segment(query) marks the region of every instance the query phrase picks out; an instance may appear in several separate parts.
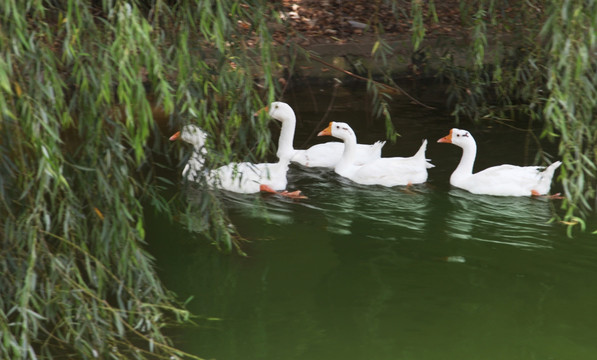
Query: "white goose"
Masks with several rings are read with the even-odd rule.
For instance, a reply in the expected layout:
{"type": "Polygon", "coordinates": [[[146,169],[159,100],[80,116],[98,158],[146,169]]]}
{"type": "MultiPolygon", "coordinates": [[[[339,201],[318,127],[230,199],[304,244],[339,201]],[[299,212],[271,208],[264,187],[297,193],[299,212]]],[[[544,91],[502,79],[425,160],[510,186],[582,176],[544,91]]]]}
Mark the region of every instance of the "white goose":
{"type": "Polygon", "coordinates": [[[178,131],[169,138],[169,141],[182,140],[193,145],[193,152],[182,172],[183,177],[190,181],[198,181],[205,162],[205,156],[207,155],[207,151],[205,147],[205,143],[208,135],[197,126],[192,124],[184,126],[181,131],[178,131]]]}
{"type": "Polygon", "coordinates": [[[356,135],[347,123],[335,122],[330,122],[329,126],[318,134],[318,136],[331,135],[344,141],[345,147],[341,160],[334,168],[336,173],[349,179],[357,183],[367,185],[381,185],[389,187],[393,186],[423,183],[426,181],[428,176],[427,169],[435,166],[429,163],[425,156],[427,140],[424,140],[419,150],[414,156],[406,158],[402,157],[381,158],[370,161],[363,165],[355,164],[356,135]]]}
{"type": "MultiPolygon", "coordinates": [[[[269,109],[269,115],[282,123],[278,147],[277,155],[280,159],[284,157],[289,157],[292,162],[295,162],[307,167],[321,167],[334,168],[336,164],[340,161],[344,148],[343,143],[335,141],[314,145],[309,148],[304,150],[294,149],[293,145],[296,123],[296,117],[292,108],[287,104],[283,102],[274,102],[264,109],[269,109]]],[[[355,161],[362,164],[381,157],[381,150],[386,141],[379,141],[371,145],[363,144],[356,144],[355,161]]]]}
{"type": "Polygon", "coordinates": [[[295,198],[304,198],[299,191],[290,192],[286,191],[287,181],[286,175],[289,164],[289,158],[284,158],[276,163],[261,163],[255,164],[248,162],[232,163],[208,171],[203,169],[206,154],[205,143],[207,134],[198,127],[192,124],[184,126],[182,130],[168,138],[172,141],[180,139],[193,145],[193,153],[183,171],[183,176],[190,181],[198,181],[203,171],[207,182],[211,186],[237,193],[256,193],[261,191],[273,193],[295,198]]]}
{"type": "Polygon", "coordinates": [[[477,149],[475,140],[469,132],[461,129],[453,128],[448,135],[438,140],[439,143],[451,143],[462,148],[463,152],[460,162],[450,178],[450,184],[475,194],[480,194],[500,196],[535,196],[544,195],[549,192],[552,178],[555,170],[561,165],[561,161],[556,161],[546,168],[538,166],[526,166],[502,165],[491,167],[477,173],[473,174],[473,167],[477,149]]]}

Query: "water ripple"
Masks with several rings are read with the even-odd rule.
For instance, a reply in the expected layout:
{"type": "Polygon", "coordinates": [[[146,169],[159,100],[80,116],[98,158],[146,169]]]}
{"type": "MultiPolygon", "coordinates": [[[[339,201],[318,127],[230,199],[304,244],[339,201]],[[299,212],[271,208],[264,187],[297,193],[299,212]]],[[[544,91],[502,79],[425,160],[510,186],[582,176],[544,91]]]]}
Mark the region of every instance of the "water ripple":
{"type": "Polygon", "coordinates": [[[358,236],[362,238],[382,239],[393,241],[403,239],[412,240],[431,239],[442,233],[446,238],[514,246],[530,249],[552,247],[550,236],[554,226],[547,223],[552,218],[548,200],[542,199],[474,195],[462,190],[454,189],[444,192],[426,184],[408,187],[396,187],[370,186],[360,185],[339,176],[332,171],[323,169],[292,168],[289,174],[289,190],[300,189],[309,199],[297,201],[273,195],[225,195],[231,213],[244,217],[278,224],[305,223],[305,231],[316,231],[321,228],[333,234],[358,236]],[[316,227],[310,225],[318,223],[316,227]]]}
{"type": "Polygon", "coordinates": [[[549,234],[552,226],[547,223],[551,217],[548,201],[543,199],[512,197],[502,197],[475,195],[460,190],[451,190],[448,197],[451,207],[447,213],[445,230],[449,237],[531,248],[541,248],[550,247],[549,234]]]}

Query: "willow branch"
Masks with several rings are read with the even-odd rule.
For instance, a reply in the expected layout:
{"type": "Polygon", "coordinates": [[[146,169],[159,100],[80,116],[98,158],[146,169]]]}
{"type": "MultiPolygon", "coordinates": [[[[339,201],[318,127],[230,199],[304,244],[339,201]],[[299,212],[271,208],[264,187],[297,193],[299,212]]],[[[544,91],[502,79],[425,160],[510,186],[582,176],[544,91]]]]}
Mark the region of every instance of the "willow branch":
{"type": "Polygon", "coordinates": [[[422,106],[428,109],[436,109],[433,107],[425,104],[415,98],[408,93],[399,86],[392,86],[358,75],[334,65],[329,63],[325,61],[321,58],[311,53],[309,53],[310,58],[326,66],[350,76],[360,80],[373,82],[376,85],[385,89],[389,91],[403,94],[411,100],[417,104],[422,106]]]}
{"type": "Polygon", "coordinates": [[[314,129],[309,136],[304,142],[302,146],[303,147],[305,147],[322,126],[327,118],[332,109],[334,102],[336,98],[339,86],[339,82],[334,83],[334,88],[333,92],[332,97],[324,115],[320,120],[318,124],[314,129]]]}

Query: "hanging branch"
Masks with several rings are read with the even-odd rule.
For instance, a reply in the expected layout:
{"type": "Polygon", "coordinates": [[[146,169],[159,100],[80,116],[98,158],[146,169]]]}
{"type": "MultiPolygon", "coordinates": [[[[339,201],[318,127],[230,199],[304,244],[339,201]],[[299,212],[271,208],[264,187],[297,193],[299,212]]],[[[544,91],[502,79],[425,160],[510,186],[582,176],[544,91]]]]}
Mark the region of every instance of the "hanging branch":
{"type": "Polygon", "coordinates": [[[332,109],[335,100],[337,95],[337,93],[341,83],[338,79],[334,79],[335,81],[332,97],[324,115],[320,120],[317,126],[314,127],[314,129],[309,136],[304,142],[301,147],[305,147],[311,140],[319,130],[325,122],[328,116],[332,109]]]}
{"type": "MultiPolygon", "coordinates": [[[[430,106],[423,103],[417,99],[412,96],[403,89],[397,85],[393,86],[376,81],[353,73],[349,71],[327,62],[320,57],[316,55],[311,51],[306,50],[301,46],[295,44],[301,51],[305,53],[308,58],[316,61],[328,67],[360,80],[365,81],[370,81],[389,92],[403,94],[411,100],[417,104],[422,106],[428,109],[435,109],[435,107],[430,106]]],[[[288,44],[278,39],[274,39],[277,43],[283,46],[288,46],[288,44]]],[[[286,89],[286,85],[284,89],[286,89]]]]}
{"type": "Polygon", "coordinates": [[[367,81],[372,81],[376,85],[389,91],[403,94],[411,100],[417,104],[422,106],[428,109],[435,109],[435,107],[430,106],[423,103],[418,100],[409,94],[398,86],[392,86],[358,75],[334,65],[329,63],[325,61],[321,58],[309,52],[309,57],[314,60],[320,63],[333,69],[360,80],[367,81]]]}

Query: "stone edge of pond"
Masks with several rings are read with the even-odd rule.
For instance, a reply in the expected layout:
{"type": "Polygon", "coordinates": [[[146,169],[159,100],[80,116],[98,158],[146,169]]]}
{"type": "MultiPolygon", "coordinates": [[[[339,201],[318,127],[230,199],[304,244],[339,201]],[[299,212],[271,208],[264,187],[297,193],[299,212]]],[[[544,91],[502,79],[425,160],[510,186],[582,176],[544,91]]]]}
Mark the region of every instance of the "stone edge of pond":
{"type": "MultiPolygon", "coordinates": [[[[384,39],[393,50],[386,58],[386,63],[379,59],[375,60],[371,53],[377,41],[375,37],[362,38],[356,41],[350,41],[330,43],[319,43],[307,45],[303,47],[324,62],[297,56],[294,76],[315,81],[330,80],[337,78],[342,80],[352,77],[339,69],[364,76],[363,71],[370,71],[373,77],[382,75],[384,69],[396,79],[411,79],[415,77],[425,77],[425,73],[434,74],[441,64],[440,59],[450,53],[455,65],[467,68],[472,67],[472,63],[467,60],[468,47],[472,39],[466,36],[460,36],[441,35],[425,39],[417,51],[413,51],[411,39],[404,37],[389,37],[384,39]],[[322,62],[330,64],[334,67],[328,66],[322,62]],[[358,63],[363,65],[359,70],[358,63]]],[[[484,60],[486,64],[494,63],[496,54],[492,45],[496,43],[497,38],[487,34],[487,47],[484,60]]],[[[502,37],[501,42],[509,47],[516,47],[516,40],[512,37],[502,37]]],[[[286,56],[285,52],[281,50],[279,55],[286,56]]]]}

